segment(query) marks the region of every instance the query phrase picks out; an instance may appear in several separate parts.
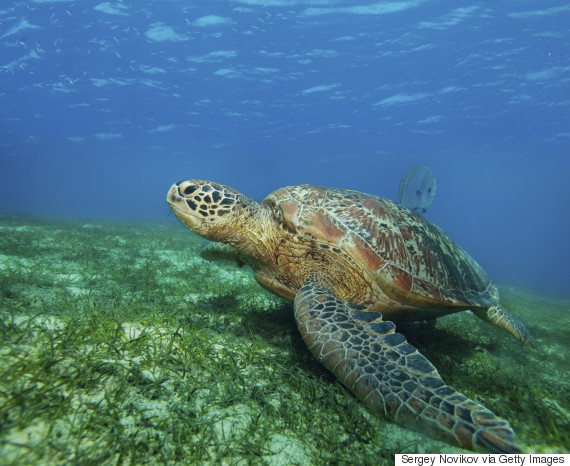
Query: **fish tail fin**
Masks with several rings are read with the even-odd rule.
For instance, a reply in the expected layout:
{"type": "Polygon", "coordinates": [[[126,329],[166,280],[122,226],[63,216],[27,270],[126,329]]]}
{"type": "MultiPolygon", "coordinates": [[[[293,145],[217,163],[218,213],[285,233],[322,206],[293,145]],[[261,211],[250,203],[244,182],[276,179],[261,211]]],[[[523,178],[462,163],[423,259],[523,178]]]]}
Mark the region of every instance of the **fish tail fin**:
{"type": "Polygon", "coordinates": [[[404,188],[405,178],[406,177],[402,176],[401,181],[399,187],[398,198],[399,196],[399,203],[402,203],[403,194],[404,188]]]}

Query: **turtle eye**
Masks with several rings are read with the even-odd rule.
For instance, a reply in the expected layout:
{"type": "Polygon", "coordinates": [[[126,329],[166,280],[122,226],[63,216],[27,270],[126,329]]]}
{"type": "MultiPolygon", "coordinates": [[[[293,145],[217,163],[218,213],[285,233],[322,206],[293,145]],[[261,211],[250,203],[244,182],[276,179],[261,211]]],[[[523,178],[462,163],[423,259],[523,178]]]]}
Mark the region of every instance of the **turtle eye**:
{"type": "Polygon", "coordinates": [[[198,188],[196,185],[189,185],[184,189],[183,193],[186,195],[190,195],[194,193],[198,188]]]}

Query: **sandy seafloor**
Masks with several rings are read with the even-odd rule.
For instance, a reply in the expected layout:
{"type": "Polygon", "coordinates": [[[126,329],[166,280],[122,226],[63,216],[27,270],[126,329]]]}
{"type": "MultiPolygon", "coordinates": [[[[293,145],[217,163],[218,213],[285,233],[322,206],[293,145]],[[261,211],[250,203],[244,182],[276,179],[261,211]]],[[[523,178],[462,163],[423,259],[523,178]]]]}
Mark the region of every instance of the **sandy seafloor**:
{"type": "MultiPolygon", "coordinates": [[[[397,452],[459,453],[464,451],[396,425],[367,411],[340,383],[313,359],[297,333],[291,304],[268,293],[256,283],[249,269],[222,262],[208,263],[197,256],[204,241],[181,227],[172,216],[162,224],[125,223],[45,218],[3,214],[0,223],[0,464],[180,464],[203,463],[232,464],[391,464],[397,452]]],[[[487,325],[467,312],[440,318],[434,326],[422,322],[401,332],[432,361],[448,384],[510,421],[526,453],[570,453],[570,300],[500,283],[504,307],[526,324],[536,339],[535,349],[525,347],[504,332],[487,325]]]]}

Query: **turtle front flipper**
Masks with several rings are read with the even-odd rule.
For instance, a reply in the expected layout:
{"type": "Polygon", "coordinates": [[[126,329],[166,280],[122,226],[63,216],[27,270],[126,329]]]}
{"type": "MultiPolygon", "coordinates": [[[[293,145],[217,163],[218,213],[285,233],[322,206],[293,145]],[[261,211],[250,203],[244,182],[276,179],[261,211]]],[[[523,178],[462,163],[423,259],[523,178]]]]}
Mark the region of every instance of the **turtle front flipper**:
{"type": "Polygon", "coordinates": [[[488,308],[471,310],[475,315],[486,322],[503,329],[512,334],[515,338],[528,345],[533,345],[534,340],[530,333],[524,324],[511,316],[499,305],[495,305],[488,308]]]}
{"type": "Polygon", "coordinates": [[[514,433],[507,422],[499,418],[484,407],[445,385],[434,366],[399,334],[395,332],[395,326],[392,322],[384,321],[379,313],[365,311],[365,307],[340,300],[325,286],[309,281],[301,287],[295,299],[295,317],[302,337],[312,354],[343,383],[371,410],[408,427],[434,435],[452,444],[478,451],[497,453],[517,453],[521,451],[514,441],[514,433]]]}

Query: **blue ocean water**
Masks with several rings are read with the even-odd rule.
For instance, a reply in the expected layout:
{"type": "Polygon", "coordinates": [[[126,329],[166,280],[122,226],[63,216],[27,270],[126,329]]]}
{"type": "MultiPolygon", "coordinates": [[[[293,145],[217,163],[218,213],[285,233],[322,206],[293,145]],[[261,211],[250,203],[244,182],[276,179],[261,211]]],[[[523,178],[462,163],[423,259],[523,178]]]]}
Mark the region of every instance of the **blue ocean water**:
{"type": "Polygon", "coordinates": [[[426,0],[379,2],[352,0],[238,0],[190,2],[175,0],[97,2],[65,0],[5,1],[0,6],[0,211],[49,215],[170,221],[164,195],[173,181],[185,178],[210,179],[227,184],[258,200],[279,186],[307,183],[354,189],[396,200],[400,179],[414,162],[430,167],[438,179],[438,196],[426,214],[466,248],[495,280],[569,295],[570,221],[570,6],[555,0],[520,0],[461,2],[426,0]]]}

